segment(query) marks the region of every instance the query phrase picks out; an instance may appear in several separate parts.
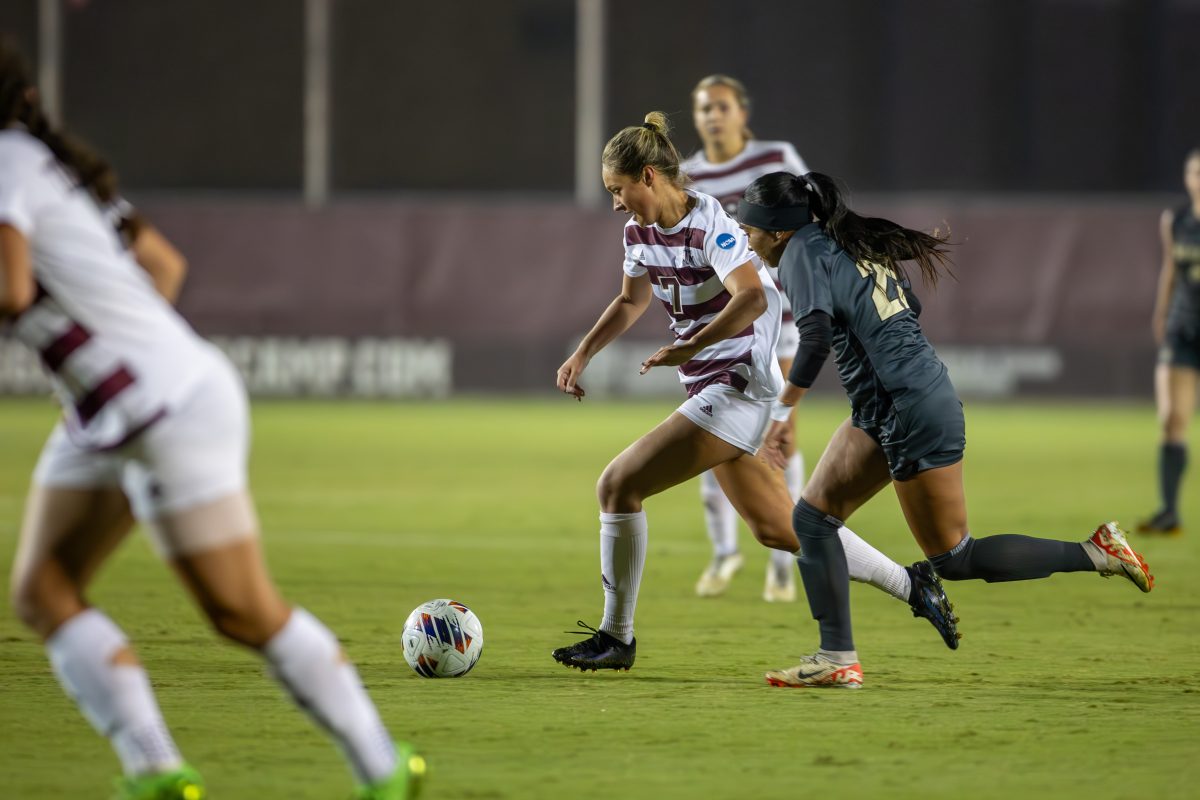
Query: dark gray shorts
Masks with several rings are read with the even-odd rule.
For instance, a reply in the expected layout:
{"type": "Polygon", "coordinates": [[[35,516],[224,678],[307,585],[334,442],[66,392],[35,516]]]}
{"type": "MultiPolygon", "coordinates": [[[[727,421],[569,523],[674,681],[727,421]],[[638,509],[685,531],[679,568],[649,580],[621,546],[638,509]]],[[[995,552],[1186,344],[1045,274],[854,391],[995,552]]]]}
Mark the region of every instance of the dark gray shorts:
{"type": "Polygon", "coordinates": [[[1177,330],[1167,330],[1166,340],[1159,350],[1158,357],[1158,363],[1176,367],[1184,367],[1200,371],[1200,336],[1188,336],[1185,332],[1177,330]]]}
{"type": "Polygon", "coordinates": [[[937,385],[927,394],[915,403],[901,410],[892,407],[881,419],[871,422],[853,421],[854,425],[864,431],[880,444],[888,461],[890,473],[895,480],[908,480],[921,471],[952,465],[962,460],[965,448],[965,423],[962,406],[952,385],[947,381],[937,385]]]}

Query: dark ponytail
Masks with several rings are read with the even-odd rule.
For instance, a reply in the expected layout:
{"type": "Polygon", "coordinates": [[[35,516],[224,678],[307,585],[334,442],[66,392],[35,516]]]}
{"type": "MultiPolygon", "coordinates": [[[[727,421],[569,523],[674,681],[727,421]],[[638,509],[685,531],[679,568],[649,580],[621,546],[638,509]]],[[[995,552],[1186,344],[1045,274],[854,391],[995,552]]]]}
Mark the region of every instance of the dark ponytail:
{"type": "Polygon", "coordinates": [[[833,239],[856,261],[872,261],[890,269],[900,277],[906,277],[902,262],[911,260],[917,262],[926,285],[934,286],[943,274],[953,275],[947,246],[949,234],[935,229],[931,234],[917,231],[882,218],[860,216],[845,206],[844,191],[835,179],[822,173],[812,172],[797,180],[804,183],[809,207],[823,231],[833,239]]]}
{"type": "MultiPolygon", "coordinates": [[[[85,143],[66,134],[52,126],[39,104],[29,71],[12,38],[4,35],[0,40],[0,124],[6,127],[15,122],[22,124],[30,134],[44,143],[60,163],[101,206],[109,206],[119,199],[118,179],[115,171],[108,162],[85,143]]],[[[130,239],[134,238],[141,224],[136,214],[118,221],[118,229],[130,239]]]]}

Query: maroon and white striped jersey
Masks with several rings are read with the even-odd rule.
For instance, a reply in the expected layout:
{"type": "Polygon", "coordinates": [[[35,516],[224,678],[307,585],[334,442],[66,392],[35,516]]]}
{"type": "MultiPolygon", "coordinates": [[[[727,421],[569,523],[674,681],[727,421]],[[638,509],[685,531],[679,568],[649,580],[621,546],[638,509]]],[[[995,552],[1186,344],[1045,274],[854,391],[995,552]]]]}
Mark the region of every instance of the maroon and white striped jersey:
{"type": "MultiPolygon", "coordinates": [[[[690,177],[694,190],[715,196],[731,214],[735,213],[737,204],[746,188],[756,179],[773,172],[784,171],[799,175],[806,174],[810,170],[792,145],[784,141],[761,141],[753,139],[747,141],[744,150],[728,162],[713,164],[708,161],[702,149],[681,163],[681,169],[690,177]]],[[[789,306],[785,302],[782,321],[783,333],[779,358],[794,358],[798,339],[793,330],[795,324],[789,306]]],[[[777,288],[782,289],[776,268],[766,267],[777,288]]]]}
{"type": "Polygon", "coordinates": [[[691,185],[696,191],[711,195],[717,199],[727,211],[735,214],[737,203],[745,189],[756,179],[770,173],[783,171],[802,176],[810,170],[791,144],[783,141],[763,141],[752,139],[747,141],[744,150],[728,162],[717,164],[709,163],[702,149],[681,163],[681,169],[691,180],[691,185]]]}
{"type": "MultiPolygon", "coordinates": [[[[753,259],[746,236],[713,196],[687,191],[697,201],[680,223],[666,230],[655,224],[644,227],[631,218],[624,228],[624,273],[631,277],[649,276],[655,297],[662,303],[671,319],[670,328],[677,341],[691,339],[727,305],[731,297],[723,282],[730,272],[753,259]]],[[[779,336],[782,300],[767,272],[754,260],[768,300],[768,309],[746,329],[704,349],[677,370],[690,396],[714,383],[729,385],[753,399],[773,399],[782,388],[782,375],[775,359],[775,346],[779,336]]]]}
{"type": "Polygon", "coordinates": [[[97,449],[114,446],[167,412],[190,390],[212,359],[212,350],[155,290],[149,276],[126,251],[106,214],[60,165],[48,148],[21,128],[0,131],[0,222],[18,229],[29,241],[37,290],[36,299],[13,323],[14,335],[39,354],[63,406],[70,435],[80,446],[97,449]]]}

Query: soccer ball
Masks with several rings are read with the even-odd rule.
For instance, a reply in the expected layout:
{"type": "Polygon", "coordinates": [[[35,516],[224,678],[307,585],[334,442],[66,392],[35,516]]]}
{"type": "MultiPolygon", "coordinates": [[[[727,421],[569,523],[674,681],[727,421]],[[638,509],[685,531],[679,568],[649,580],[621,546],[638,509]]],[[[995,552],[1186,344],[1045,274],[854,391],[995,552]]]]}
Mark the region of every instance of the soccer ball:
{"type": "Polygon", "coordinates": [[[417,674],[428,678],[460,677],[470,671],[478,661],[483,647],[482,624],[476,615],[464,604],[448,599],[435,599],[422,604],[412,611],[405,623],[402,636],[403,650],[406,661],[417,674]]]}

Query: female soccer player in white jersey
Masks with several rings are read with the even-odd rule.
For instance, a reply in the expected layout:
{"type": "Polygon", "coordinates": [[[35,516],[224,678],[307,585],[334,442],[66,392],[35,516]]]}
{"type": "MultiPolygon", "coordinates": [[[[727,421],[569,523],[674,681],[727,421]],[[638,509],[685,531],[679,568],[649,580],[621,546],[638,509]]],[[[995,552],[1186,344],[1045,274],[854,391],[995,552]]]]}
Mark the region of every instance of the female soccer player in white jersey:
{"type": "MultiPolygon", "coordinates": [[[[758,177],[781,170],[801,175],[809,170],[790,142],[756,140],[748,126],[751,102],[743,82],[725,75],[715,74],[703,78],[692,91],[693,121],[703,147],[681,164],[695,190],[713,196],[732,214],[746,187],[758,177]]],[[[737,543],[738,515],[711,471],[701,474],[700,483],[707,532],[713,548],[712,559],[696,583],[696,595],[707,597],[722,595],[744,562],[737,543]]],[[[769,602],[791,602],[796,597],[793,555],[785,551],[770,550],[762,598],[769,602]]],[[[783,374],[787,374],[799,342],[790,308],[784,303],[782,326],[776,353],[783,374]]],[[[790,497],[798,501],[804,480],[804,458],[791,441],[787,443],[785,478],[790,497]]],[[[768,265],[767,269],[778,289],[777,269],[768,265]]]]}
{"type": "Polygon", "coordinates": [[[91,578],[132,527],[131,510],[145,524],[156,546],[221,634],[258,652],[302,708],[334,737],[361,785],[360,798],[413,798],[425,764],[407,745],[395,746],[334,635],[311,614],[287,605],[276,590],[263,561],[253,504],[247,489],[248,414],[244,390],[229,361],[195,334],[156,289],[148,270],[167,294],[175,292],[182,263],[166,240],[134,216],[120,222],[130,248],[108,218],[118,200],[115,173],[95,152],[51,128],[39,107],[28,73],[11,43],[0,40],[0,321],[10,322],[14,335],[41,356],[63,408],[63,419],[50,436],[34,472],[11,582],[13,606],[21,620],[44,639],[54,673],[95,729],[110,740],[124,768],[117,797],[200,800],[207,795],[201,778],[181,757],[163,719],[146,673],[121,628],[84,598],[91,578]]]}
{"type": "MultiPolygon", "coordinates": [[[[779,475],[756,455],[770,419],[772,400],[784,383],[774,354],[780,327],[781,298],[768,275],[752,257],[745,235],[713,197],[685,189],[678,153],[668,137],[666,116],[652,111],[643,125],[625,128],[607,142],[602,159],[604,185],[612,195],[614,210],[631,216],[624,228],[624,275],[622,289],[557,373],[557,388],[582,400],[585,393],[580,380],[592,357],[636,322],[656,297],[668,311],[675,340],[646,359],[641,372],[656,366],[677,366],[689,396],[677,411],[611,461],[599,480],[601,567],[605,604],[602,622],[585,640],[553,651],[555,661],[581,669],[629,669],[635,658],[633,618],[645,558],[647,526],[643,500],[712,468],[737,510],[761,544],[795,554],[799,545],[791,529],[792,501],[779,475]]],[[[910,603],[916,615],[930,619],[950,646],[957,646],[957,635],[944,593],[930,571],[902,568],[845,528],[839,534],[856,579],[869,582],[910,603]]]]}

